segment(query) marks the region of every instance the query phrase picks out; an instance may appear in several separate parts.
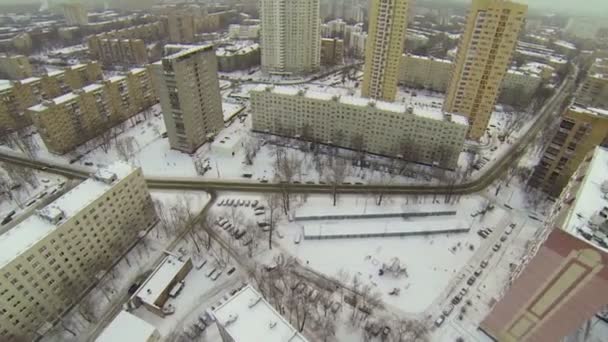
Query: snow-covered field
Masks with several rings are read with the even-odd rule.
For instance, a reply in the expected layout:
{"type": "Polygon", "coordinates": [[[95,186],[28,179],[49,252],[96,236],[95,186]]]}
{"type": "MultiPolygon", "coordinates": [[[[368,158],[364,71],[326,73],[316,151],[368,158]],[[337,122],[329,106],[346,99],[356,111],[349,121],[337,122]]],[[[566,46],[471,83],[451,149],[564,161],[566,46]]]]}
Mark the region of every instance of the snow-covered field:
{"type": "MultiPolygon", "coordinates": [[[[299,210],[307,212],[313,211],[317,213],[349,212],[356,213],[443,210],[450,208],[457,211],[457,217],[471,225],[471,230],[467,233],[360,239],[314,240],[302,240],[298,245],[294,241],[303,231],[300,223],[292,222],[281,227],[284,237],[279,242],[283,248],[300,259],[309,266],[330,276],[336,276],[341,269],[352,275],[359,275],[361,280],[370,284],[381,293],[384,300],[392,305],[400,312],[412,315],[423,313],[433,302],[450,281],[468,261],[480,245],[481,239],[476,233],[479,228],[497,224],[506,214],[502,209],[495,209],[482,217],[472,218],[471,214],[477,212],[484,203],[484,199],[478,196],[464,197],[455,205],[432,204],[432,198],[389,198],[383,206],[377,208],[372,197],[359,197],[341,196],[337,207],[333,207],[329,196],[310,196],[299,210]],[[407,275],[395,277],[387,274],[380,276],[378,271],[384,264],[391,265],[394,261],[397,258],[401,268],[405,269],[407,275]],[[388,295],[395,288],[399,289],[399,295],[388,295]]],[[[377,227],[382,220],[368,219],[363,221],[371,227],[377,227]]],[[[350,220],[341,220],[333,224],[339,224],[345,230],[349,229],[350,220]]],[[[399,225],[400,219],[391,219],[390,224],[399,225]]],[[[424,224],[424,219],[420,219],[420,224],[424,224]]],[[[413,217],[410,221],[417,222],[413,217]]]]}

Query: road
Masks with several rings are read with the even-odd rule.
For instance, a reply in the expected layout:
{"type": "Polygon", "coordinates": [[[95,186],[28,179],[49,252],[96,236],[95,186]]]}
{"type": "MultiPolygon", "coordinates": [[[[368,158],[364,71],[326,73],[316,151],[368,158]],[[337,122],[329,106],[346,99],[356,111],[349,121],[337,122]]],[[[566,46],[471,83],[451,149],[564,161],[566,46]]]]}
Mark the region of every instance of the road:
{"type": "MultiPolygon", "coordinates": [[[[401,185],[397,184],[385,185],[352,185],[346,184],[336,186],[336,192],[343,194],[365,194],[381,192],[385,194],[444,194],[448,193],[461,195],[475,193],[485,189],[501,176],[522,157],[526,149],[534,140],[537,135],[551,120],[555,119],[560,106],[567,95],[571,93],[574,84],[574,78],[567,78],[549,101],[545,104],[534,123],[521,139],[515,142],[505,154],[493,164],[478,178],[457,185],[401,185]]],[[[335,190],[332,185],[312,184],[291,184],[259,183],[252,181],[211,180],[200,177],[185,178],[181,177],[158,177],[150,176],[146,178],[150,189],[191,190],[247,192],[280,192],[286,187],[291,193],[317,193],[324,194],[331,193],[335,190]]],[[[83,179],[89,176],[93,169],[80,166],[68,165],[45,160],[32,160],[22,155],[5,151],[0,151],[0,160],[24,166],[43,170],[68,177],[83,179]]]]}

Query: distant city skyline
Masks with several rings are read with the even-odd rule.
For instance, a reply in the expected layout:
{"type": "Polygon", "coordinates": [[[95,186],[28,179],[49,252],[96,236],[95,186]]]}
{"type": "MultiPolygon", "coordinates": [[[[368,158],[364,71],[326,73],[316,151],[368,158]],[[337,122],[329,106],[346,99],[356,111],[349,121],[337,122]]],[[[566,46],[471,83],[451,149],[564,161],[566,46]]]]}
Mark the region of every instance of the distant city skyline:
{"type": "MultiPolygon", "coordinates": [[[[573,15],[587,15],[601,17],[608,17],[608,3],[604,0],[586,0],[583,5],[582,3],[569,0],[517,0],[515,1],[528,5],[530,10],[533,11],[541,9],[548,9],[552,13],[559,13],[573,15]]],[[[438,2],[467,3],[471,4],[471,0],[431,0],[438,2]]]]}

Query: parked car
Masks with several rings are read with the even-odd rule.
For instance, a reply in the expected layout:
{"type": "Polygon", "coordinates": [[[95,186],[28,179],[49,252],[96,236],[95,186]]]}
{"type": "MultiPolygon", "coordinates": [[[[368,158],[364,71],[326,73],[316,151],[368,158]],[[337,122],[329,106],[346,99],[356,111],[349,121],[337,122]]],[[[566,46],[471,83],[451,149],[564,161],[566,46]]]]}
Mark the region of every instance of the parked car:
{"type": "Polygon", "coordinates": [[[449,316],[452,311],[453,311],[454,307],[454,306],[455,305],[451,304],[442,311],[444,312],[442,312],[445,317],[449,316]]]}
{"type": "Polygon", "coordinates": [[[459,293],[460,296],[464,297],[468,292],[468,288],[462,288],[460,292],[459,293]]]}
{"type": "Polygon", "coordinates": [[[476,279],[475,276],[471,276],[467,281],[467,284],[470,286],[472,286],[475,282],[476,279]]]}
{"type": "Polygon", "coordinates": [[[500,249],[501,245],[500,243],[496,243],[493,247],[492,250],[496,252],[500,249]]]}
{"type": "Polygon", "coordinates": [[[476,233],[478,233],[478,235],[485,239],[486,238],[488,237],[488,233],[484,230],[480,230],[476,233]]]}
{"type": "Polygon", "coordinates": [[[486,268],[488,264],[488,261],[487,260],[483,260],[480,264],[481,269],[482,268],[486,268]]]}
{"type": "Polygon", "coordinates": [[[501,235],[500,241],[503,242],[507,240],[507,235],[503,235],[502,237],[501,235]]]}
{"type": "Polygon", "coordinates": [[[474,274],[477,278],[478,277],[482,274],[482,269],[480,268],[478,269],[474,272],[474,274]]]}
{"type": "Polygon", "coordinates": [[[434,323],[436,327],[440,327],[444,321],[445,319],[443,315],[442,315],[436,319],[434,323]]]}

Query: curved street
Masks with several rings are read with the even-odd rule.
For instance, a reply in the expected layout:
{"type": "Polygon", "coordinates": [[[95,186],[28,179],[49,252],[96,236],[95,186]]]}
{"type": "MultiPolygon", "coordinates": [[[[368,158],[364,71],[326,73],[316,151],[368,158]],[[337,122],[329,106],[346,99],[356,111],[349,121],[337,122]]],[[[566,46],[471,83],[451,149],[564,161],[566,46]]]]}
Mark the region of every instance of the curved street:
{"type": "MultiPolygon", "coordinates": [[[[472,194],[483,190],[505,174],[511,166],[516,164],[541,130],[547,126],[559,113],[560,106],[573,89],[575,77],[567,77],[560,87],[553,96],[543,107],[538,115],[536,120],[527,132],[507,150],[505,154],[485,170],[481,176],[461,184],[447,185],[409,185],[401,184],[379,185],[370,184],[364,185],[349,185],[341,184],[336,186],[315,184],[294,184],[260,183],[251,181],[233,180],[210,180],[197,177],[188,178],[180,177],[162,177],[150,176],[146,177],[149,187],[153,189],[182,190],[227,191],[240,192],[277,192],[286,190],[293,193],[331,193],[336,192],[344,194],[363,194],[374,193],[395,194],[472,194]]],[[[18,153],[12,153],[5,151],[0,151],[0,160],[18,165],[42,170],[71,178],[82,179],[87,178],[93,169],[80,166],[76,166],[35,159],[30,159],[18,153]]]]}

